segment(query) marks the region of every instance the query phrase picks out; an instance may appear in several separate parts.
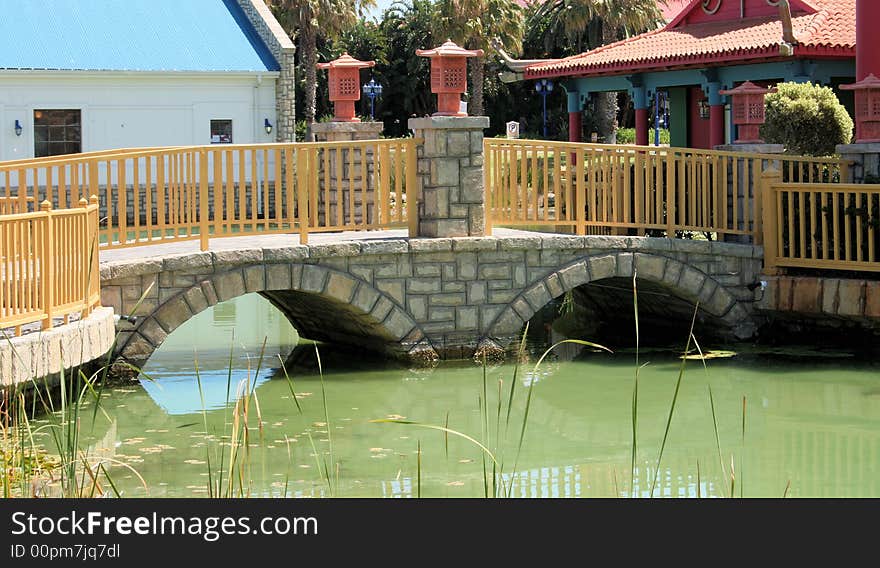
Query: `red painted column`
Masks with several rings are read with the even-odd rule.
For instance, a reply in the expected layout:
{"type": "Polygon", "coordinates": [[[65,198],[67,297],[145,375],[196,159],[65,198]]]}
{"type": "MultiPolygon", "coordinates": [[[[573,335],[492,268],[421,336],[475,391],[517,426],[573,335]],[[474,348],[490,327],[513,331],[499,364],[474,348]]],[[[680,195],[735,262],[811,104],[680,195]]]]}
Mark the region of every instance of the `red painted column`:
{"type": "Polygon", "coordinates": [[[876,0],[856,0],[856,61],[857,73],[856,80],[860,81],[872,73],[880,77],[880,35],[875,27],[880,19],[880,3],[876,0]]]}
{"type": "Polygon", "coordinates": [[[648,108],[643,109],[635,109],[636,135],[636,144],[645,146],[648,145],[648,108]]]}
{"type": "Polygon", "coordinates": [[[710,147],[712,148],[725,143],[724,129],[724,105],[710,105],[710,147]]]}
{"type": "Polygon", "coordinates": [[[582,111],[577,111],[575,112],[569,112],[569,142],[578,143],[582,141],[582,111]]]}

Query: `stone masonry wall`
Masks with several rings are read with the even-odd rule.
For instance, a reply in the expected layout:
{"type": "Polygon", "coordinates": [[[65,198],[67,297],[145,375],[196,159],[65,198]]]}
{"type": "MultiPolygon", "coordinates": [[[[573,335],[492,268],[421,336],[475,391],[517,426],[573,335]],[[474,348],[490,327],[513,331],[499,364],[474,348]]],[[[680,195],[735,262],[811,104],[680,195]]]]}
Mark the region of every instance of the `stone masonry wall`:
{"type": "MultiPolygon", "coordinates": [[[[263,293],[283,309],[305,337],[325,338],[326,321],[344,321],[350,343],[375,346],[399,355],[422,356],[426,351],[447,358],[469,357],[485,341],[505,348],[533,313],[566,291],[594,280],[632,275],[634,268],[640,277],[657,282],[679,297],[699,302],[705,313],[734,334],[747,337],[752,329],[751,308],[755,294],[745,287],[759,277],[762,253],[761,247],[725,243],[642,237],[568,236],[519,233],[523,236],[469,238],[391,239],[195,253],[125,262],[104,262],[101,268],[103,304],[122,314],[130,313],[143,293],[152,285],[136,314],[142,316],[135,327],[123,328],[119,343],[121,354],[132,361],[143,361],[178,326],[208,306],[251,292],[263,293]]],[[[337,335],[331,339],[344,342],[347,338],[337,335]]]]}
{"type": "Polygon", "coordinates": [[[801,317],[812,315],[821,320],[827,325],[840,327],[845,322],[859,323],[871,325],[880,320],[880,283],[874,280],[799,276],[767,276],[763,278],[768,282],[767,289],[756,306],[759,311],[774,315],[793,313],[801,317]]]}
{"type": "Polygon", "coordinates": [[[875,184],[880,177],[880,143],[857,143],[855,144],[841,145],[837,146],[837,151],[843,159],[852,161],[851,172],[851,183],[865,183],[866,179],[875,184]]]}
{"type": "Polygon", "coordinates": [[[419,237],[454,237],[481,236],[485,234],[485,192],[483,174],[483,130],[489,126],[489,117],[428,117],[410,119],[408,125],[416,137],[425,140],[418,148],[418,172],[421,182],[419,213],[419,237]]]}
{"type": "MultiPolygon", "coordinates": [[[[340,217],[343,225],[370,223],[376,223],[376,187],[374,149],[368,146],[365,150],[340,147],[322,149],[317,161],[317,177],[319,185],[318,200],[318,220],[320,225],[325,226],[339,225],[340,217]],[[324,160],[324,152],[329,154],[328,159],[324,160]],[[367,214],[366,221],[363,217],[365,209],[367,214]]],[[[383,122],[324,122],[311,124],[311,131],[315,136],[316,142],[340,142],[379,139],[383,128],[383,122]]]]}

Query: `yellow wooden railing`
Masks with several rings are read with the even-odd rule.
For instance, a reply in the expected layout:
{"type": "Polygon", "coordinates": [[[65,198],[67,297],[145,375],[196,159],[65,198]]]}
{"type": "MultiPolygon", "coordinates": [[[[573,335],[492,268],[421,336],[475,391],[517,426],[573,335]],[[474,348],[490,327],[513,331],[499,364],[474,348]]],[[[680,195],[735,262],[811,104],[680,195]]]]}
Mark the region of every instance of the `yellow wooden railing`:
{"type": "Polygon", "coordinates": [[[415,211],[417,190],[416,139],[408,139],[286,144],[235,145],[134,149],[0,163],[0,208],[5,200],[8,212],[33,210],[33,203],[45,200],[62,209],[86,195],[99,195],[101,248],[116,248],[177,240],[200,239],[202,250],[206,250],[209,238],[260,233],[299,233],[304,243],[312,232],[410,227],[418,220],[415,211]]]}
{"type": "Polygon", "coordinates": [[[43,330],[53,327],[53,318],[62,317],[67,324],[71,314],[88,315],[100,302],[100,286],[97,247],[98,219],[98,199],[94,196],[90,202],[80,198],[76,208],[52,211],[49,201],[42,202],[40,211],[0,216],[0,329],[14,326],[16,336],[21,334],[23,325],[39,321],[43,330]]]}
{"type": "Polygon", "coordinates": [[[748,236],[761,243],[761,200],[756,198],[762,169],[769,165],[778,164],[787,180],[832,183],[849,179],[849,162],[834,158],[814,158],[661,147],[585,144],[529,140],[485,139],[485,183],[487,190],[487,215],[494,225],[571,227],[577,234],[616,233],[634,229],[642,234],[650,230],[661,231],[674,238],[677,230],[748,236]]]}
{"type": "Polygon", "coordinates": [[[777,274],[780,267],[790,267],[868,271],[880,271],[880,185],[860,184],[784,183],[782,173],[775,169],[769,169],[763,173],[764,229],[764,263],[767,274],[777,274]]]}

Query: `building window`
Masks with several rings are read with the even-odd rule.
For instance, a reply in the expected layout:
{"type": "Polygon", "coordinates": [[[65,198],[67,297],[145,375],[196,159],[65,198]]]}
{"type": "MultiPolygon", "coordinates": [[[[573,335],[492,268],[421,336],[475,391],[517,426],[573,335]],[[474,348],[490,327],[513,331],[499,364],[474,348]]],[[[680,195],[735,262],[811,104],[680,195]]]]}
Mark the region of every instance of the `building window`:
{"type": "Polygon", "coordinates": [[[232,130],[232,120],[210,120],[211,142],[213,144],[233,143],[232,130]]]}
{"type": "Polygon", "coordinates": [[[43,110],[34,110],[34,153],[37,158],[41,157],[80,153],[82,149],[82,138],[81,111],[77,109],[47,109],[43,110]]]}

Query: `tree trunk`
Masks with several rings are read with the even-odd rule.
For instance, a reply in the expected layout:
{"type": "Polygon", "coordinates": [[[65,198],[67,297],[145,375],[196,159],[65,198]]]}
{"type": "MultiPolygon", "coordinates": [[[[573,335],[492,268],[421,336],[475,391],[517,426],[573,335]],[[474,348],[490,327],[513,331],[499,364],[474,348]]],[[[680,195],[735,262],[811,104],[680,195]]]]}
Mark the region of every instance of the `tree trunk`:
{"type": "Polygon", "coordinates": [[[304,117],[307,125],[306,142],[314,141],[314,137],[311,130],[311,125],[315,121],[316,107],[317,72],[316,66],[317,62],[316,30],[310,25],[304,25],[300,31],[300,37],[302,54],[302,58],[301,62],[304,69],[306,81],[304,92],[304,117]]]}
{"type": "MultiPolygon", "coordinates": [[[[597,95],[596,113],[597,129],[599,137],[603,139],[605,143],[612,144],[616,144],[617,118],[618,108],[616,92],[604,92],[597,95]]],[[[614,27],[604,22],[602,24],[602,44],[604,45],[616,41],[616,31],[614,27]]]]}
{"type": "Polygon", "coordinates": [[[469,63],[470,67],[471,85],[470,99],[468,103],[468,114],[474,116],[484,116],[484,110],[483,88],[484,84],[484,62],[482,57],[475,57],[470,59],[469,63]]]}

